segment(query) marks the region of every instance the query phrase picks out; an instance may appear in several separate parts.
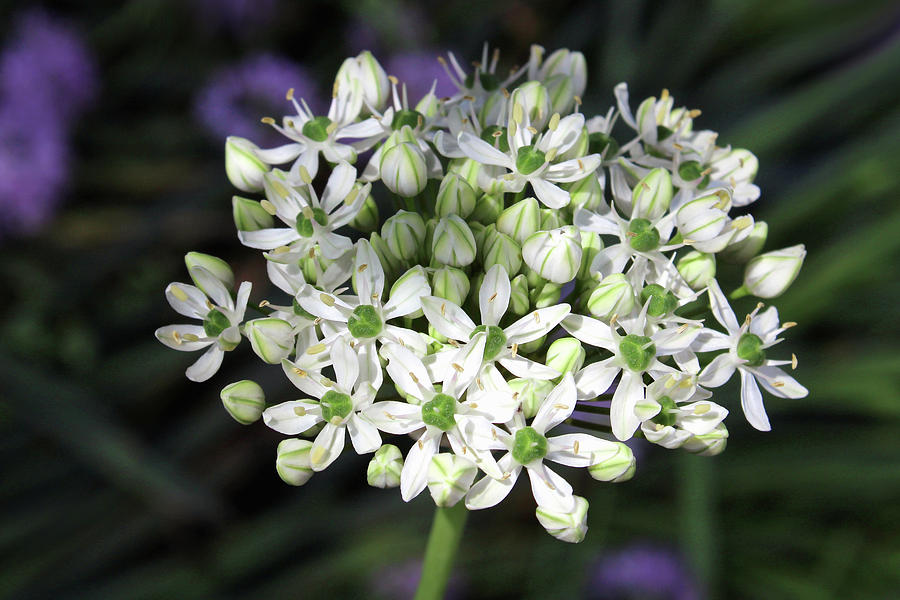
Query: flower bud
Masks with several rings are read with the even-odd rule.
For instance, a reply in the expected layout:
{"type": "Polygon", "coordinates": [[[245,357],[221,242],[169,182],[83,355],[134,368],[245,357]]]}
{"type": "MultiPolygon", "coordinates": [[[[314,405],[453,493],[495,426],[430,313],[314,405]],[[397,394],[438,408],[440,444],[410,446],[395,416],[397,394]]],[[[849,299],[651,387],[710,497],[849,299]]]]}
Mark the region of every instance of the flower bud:
{"type": "Polygon", "coordinates": [[[583,540],[587,532],[587,517],[588,503],[585,498],[574,495],[575,506],[571,511],[559,512],[538,505],[536,515],[538,520],[548,533],[557,539],[571,543],[577,543],[583,540]]]}
{"type": "Polygon", "coordinates": [[[519,246],[511,237],[490,227],[485,237],[482,261],[485,270],[489,269],[493,266],[497,264],[503,265],[509,275],[513,276],[517,274],[522,264],[521,251],[519,246]]]}
{"type": "Polygon", "coordinates": [[[370,233],[378,230],[379,217],[379,213],[377,205],[372,195],[368,194],[362,204],[361,208],[349,223],[351,227],[363,233],[370,233]]]}
{"type": "Polygon", "coordinates": [[[391,191],[403,197],[410,198],[420,193],[425,189],[427,182],[427,171],[426,160],[421,150],[416,144],[409,142],[400,142],[383,151],[380,163],[380,173],[383,182],[391,191]]]}
{"type": "Polygon", "coordinates": [[[571,184],[568,189],[571,198],[570,207],[574,210],[582,208],[591,212],[602,213],[608,211],[608,206],[604,199],[604,187],[596,173],[592,173],[586,177],[571,184]]]}
{"type": "Polygon", "coordinates": [[[539,230],[547,231],[558,228],[562,225],[561,222],[558,211],[553,209],[541,209],[541,225],[539,230]]]}
{"type": "Polygon", "coordinates": [[[420,254],[426,235],[426,225],[421,215],[410,211],[400,210],[384,222],[381,233],[392,254],[404,261],[414,261],[420,254]]]}
{"type": "Polygon", "coordinates": [[[625,275],[621,273],[612,273],[604,278],[591,293],[587,301],[587,307],[591,314],[601,320],[608,321],[614,315],[625,316],[631,313],[635,304],[635,293],[630,283],[625,275]]]}
{"type": "Polygon", "coordinates": [[[518,244],[522,244],[528,237],[541,229],[541,213],[538,201],[534,198],[525,198],[502,211],[496,221],[497,230],[514,239],[518,244]]]}
{"type": "Polygon", "coordinates": [[[195,276],[193,269],[195,267],[201,267],[211,274],[217,279],[228,289],[232,289],[235,281],[233,272],[229,265],[222,259],[206,254],[195,252],[190,252],[185,255],[185,263],[193,281],[197,287],[209,296],[211,291],[203,287],[203,280],[195,276]]]}
{"type": "Polygon", "coordinates": [[[714,456],[719,454],[724,451],[727,444],[728,431],[724,423],[720,423],[715,429],[709,433],[701,435],[695,435],[688,439],[682,446],[682,448],[692,453],[704,456],[714,456]]]}
{"type": "Polygon", "coordinates": [[[569,76],[562,74],[558,74],[552,76],[545,80],[545,84],[548,91],[550,102],[550,112],[555,113],[566,114],[570,112],[574,104],[574,99],[575,93],[572,80],[569,76]]]}
{"type": "Polygon", "coordinates": [[[295,486],[300,486],[304,484],[312,477],[313,473],[309,456],[313,441],[290,438],[281,441],[277,447],[276,470],[278,474],[285,483],[295,486]]]}
{"type": "Polygon", "coordinates": [[[240,231],[256,231],[262,229],[272,228],[274,224],[274,220],[273,215],[266,211],[259,202],[238,196],[234,196],[232,201],[233,205],[233,217],[236,228],[240,231]]]}
{"type": "Polygon", "coordinates": [[[519,316],[524,315],[530,309],[530,303],[528,285],[525,275],[521,274],[511,280],[511,291],[509,309],[512,314],[519,316]]]}
{"type": "Polygon", "coordinates": [[[266,407],[264,391],[258,384],[250,380],[242,380],[228,385],[221,390],[220,397],[227,412],[240,424],[248,425],[259,420],[266,407]]]}
{"type": "Polygon", "coordinates": [[[263,177],[270,168],[256,156],[255,151],[260,148],[245,138],[230,136],[226,139],[225,150],[225,166],[227,176],[232,185],[245,192],[261,192],[263,188],[263,177]]]}
{"type": "MultiPolygon", "coordinates": [[[[586,88],[587,78],[587,65],[583,53],[562,48],[555,51],[545,58],[540,66],[539,78],[546,81],[547,79],[557,75],[564,75],[570,77],[573,95],[582,96],[586,88]]],[[[562,113],[567,111],[558,111],[562,113]]]]}
{"type": "Polygon", "coordinates": [[[616,444],[618,448],[615,455],[589,467],[589,474],[595,479],[600,481],[617,483],[627,481],[631,479],[636,469],[636,460],[630,447],[620,442],[616,444]]]}
{"type": "MultiPolygon", "coordinates": [[[[415,265],[395,280],[390,290],[389,299],[393,298],[398,294],[409,294],[409,287],[404,288],[404,286],[415,286],[415,288],[425,290],[421,293],[428,295],[431,293],[427,281],[427,275],[424,267],[420,265],[415,265]]],[[[412,319],[418,318],[424,315],[423,310],[420,308],[405,317],[412,319]]]]}
{"type": "Polygon", "coordinates": [[[387,280],[395,278],[405,267],[402,262],[390,249],[385,241],[377,232],[373,232],[370,236],[369,240],[372,247],[378,257],[384,271],[387,280]]]}
{"type": "Polygon", "coordinates": [[[448,169],[448,173],[455,173],[462,177],[476,192],[479,188],[478,184],[479,176],[483,170],[484,166],[479,162],[472,159],[467,158],[465,159],[455,159],[451,160],[448,169]]]}
{"type": "Polygon", "coordinates": [[[592,232],[582,230],[580,234],[581,239],[582,255],[581,265],[577,274],[577,278],[581,280],[586,280],[592,277],[591,266],[595,257],[603,248],[603,244],[599,234],[592,232]]]}
{"type": "Polygon", "coordinates": [[[523,258],[527,265],[545,279],[552,282],[561,284],[571,281],[578,271],[581,264],[582,250],[579,230],[573,225],[547,231],[539,231],[527,238],[522,248],[523,258]]]}
{"type": "Polygon", "coordinates": [[[499,195],[485,194],[480,197],[476,203],[474,211],[469,215],[469,220],[478,222],[485,225],[494,224],[497,220],[503,209],[503,201],[502,194],[499,195]]]}
{"type": "Polygon", "coordinates": [[[458,306],[462,306],[470,290],[470,284],[468,276],[461,270],[451,267],[446,266],[435,269],[432,275],[432,294],[437,297],[443,298],[452,302],[458,306]]]}
{"type": "Polygon", "coordinates": [[[556,340],[551,344],[547,351],[545,364],[563,374],[578,371],[582,366],[586,357],[586,353],[580,341],[573,337],[564,337],[556,340]]]}
{"type": "Polygon", "coordinates": [[[359,77],[365,102],[377,109],[381,109],[387,102],[390,92],[390,84],[386,73],[380,64],[370,51],[366,50],[360,53],[356,58],[359,69],[359,77]]]}
{"type": "Polygon", "coordinates": [[[435,208],[435,214],[439,217],[455,214],[465,219],[474,211],[476,204],[476,191],[463,177],[455,173],[448,173],[442,181],[438,193],[435,208]]]}
{"type": "Polygon", "coordinates": [[[450,215],[441,219],[436,226],[432,246],[432,259],[441,264],[456,267],[462,267],[471,264],[475,258],[477,248],[473,234],[467,224],[459,217],[455,215],[450,215]]]}
{"type": "Polygon", "coordinates": [[[669,207],[673,196],[673,190],[670,172],[663,168],[655,168],[637,183],[632,193],[633,218],[642,218],[655,220],[665,214],[669,207]]]}
{"type": "Polygon", "coordinates": [[[740,263],[747,262],[759,253],[764,245],[767,237],[768,229],[768,225],[763,221],[757,221],[748,237],[743,239],[728,246],[720,255],[725,260],[729,262],[740,263]]]}
{"type": "Polygon", "coordinates": [[[561,297],[562,285],[544,281],[537,287],[532,289],[530,296],[532,304],[535,308],[544,308],[558,304],[561,297]]]}
{"type": "Polygon", "coordinates": [[[401,451],[395,446],[390,444],[384,444],[374,454],[368,465],[367,472],[367,481],[370,486],[381,488],[391,488],[400,486],[400,477],[404,462],[401,451]]]}
{"type": "Polygon", "coordinates": [[[516,122],[518,126],[524,126],[521,122],[524,115],[529,115],[530,125],[540,131],[545,128],[551,115],[548,90],[544,85],[537,81],[527,81],[513,91],[509,100],[509,115],[512,121],[516,122]]]}
{"type": "Polygon", "coordinates": [[[466,458],[449,453],[440,453],[433,456],[427,472],[427,483],[429,491],[436,505],[440,507],[447,507],[454,506],[469,490],[477,472],[477,467],[473,462],[466,458]]]}
{"type": "Polygon", "coordinates": [[[711,280],[715,277],[716,271],[715,255],[695,251],[691,251],[678,260],[677,265],[678,271],[684,279],[687,284],[694,290],[699,290],[705,288],[711,280]]]}
{"type": "Polygon", "coordinates": [[[538,351],[542,347],[546,341],[547,335],[545,334],[539,338],[530,342],[519,344],[518,352],[522,354],[527,354],[538,351]]]}
{"type": "Polygon", "coordinates": [[[736,184],[752,182],[756,175],[758,170],[758,160],[749,150],[738,148],[734,148],[728,154],[716,159],[711,165],[712,171],[711,175],[712,179],[730,182],[733,188],[736,184]]]}
{"type": "Polygon", "coordinates": [[[546,397],[554,387],[553,381],[532,379],[514,378],[508,382],[510,387],[514,393],[518,393],[517,398],[521,404],[521,408],[526,419],[533,418],[537,413],[539,407],[546,397]]]}
{"type": "Polygon", "coordinates": [[[244,325],[244,331],[250,342],[253,350],[264,362],[271,364],[280,364],[292,351],[295,341],[295,336],[292,325],[288,322],[281,319],[268,317],[249,321],[244,325]]]}
{"type": "Polygon", "coordinates": [[[744,289],[750,293],[760,298],[773,298],[783,294],[796,278],[806,255],[805,248],[803,244],[770,252],[755,257],[747,264],[744,275],[744,289]]]}

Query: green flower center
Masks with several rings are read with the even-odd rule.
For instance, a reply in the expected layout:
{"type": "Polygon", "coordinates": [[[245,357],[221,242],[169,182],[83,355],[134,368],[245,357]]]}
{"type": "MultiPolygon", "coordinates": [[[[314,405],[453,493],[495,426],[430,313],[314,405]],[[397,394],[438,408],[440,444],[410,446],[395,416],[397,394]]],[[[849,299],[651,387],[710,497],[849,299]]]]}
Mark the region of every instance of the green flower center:
{"type": "Polygon", "coordinates": [[[658,284],[651,284],[644,287],[640,295],[641,303],[644,304],[649,300],[648,314],[652,316],[660,316],[668,314],[676,309],[678,305],[678,298],[670,291],[658,284]]]}
{"type": "MultiPolygon", "coordinates": [[[[494,74],[486,72],[481,72],[479,75],[479,80],[482,86],[485,91],[492,91],[498,89],[500,82],[498,78],[494,74]]],[[[472,89],[474,86],[474,79],[473,74],[468,74],[464,80],[464,84],[468,89],[472,89]]]]}
{"type": "Polygon", "coordinates": [[[547,454],[548,446],[548,442],[546,437],[538,433],[533,427],[528,426],[520,429],[515,433],[512,455],[515,460],[520,464],[525,465],[542,458],[547,454]]]}
{"type": "Polygon", "coordinates": [[[365,338],[374,338],[383,330],[383,322],[377,310],[372,305],[360,305],[354,309],[348,320],[348,328],[351,334],[358,339],[365,338]]]}
{"type": "Polygon", "coordinates": [[[654,423],[660,424],[664,426],[673,426],[676,421],[676,415],[675,413],[678,409],[676,404],[669,396],[664,396],[656,400],[661,405],[661,409],[657,416],[652,419],[654,423]]]}
{"type": "Polygon", "coordinates": [[[319,208],[313,208],[308,211],[304,207],[304,212],[297,216],[296,227],[297,232],[303,237],[308,238],[312,237],[314,233],[313,220],[321,226],[327,225],[328,220],[327,215],[323,209],[319,208]],[[310,213],[312,218],[309,217],[310,213]]]}
{"type": "Polygon", "coordinates": [[[333,390],[329,390],[323,396],[320,403],[323,419],[327,422],[332,423],[336,418],[339,423],[352,412],[353,408],[352,400],[350,396],[333,390]]]}
{"type": "Polygon", "coordinates": [[[648,252],[654,250],[659,246],[660,236],[657,230],[648,219],[640,218],[635,218],[629,224],[628,231],[630,240],[630,244],[633,249],[640,252],[648,252]]]}
{"type": "Polygon", "coordinates": [[[316,316],[310,313],[303,308],[298,302],[295,297],[292,302],[293,311],[296,316],[299,316],[309,320],[315,320],[316,316]]]}
{"type": "Polygon", "coordinates": [[[546,161],[545,153],[537,149],[533,146],[526,146],[518,149],[516,163],[516,168],[522,175],[527,175],[532,173],[544,165],[546,161]]]}
{"type": "Polygon", "coordinates": [[[424,115],[423,115],[417,111],[408,109],[401,109],[395,113],[391,124],[392,130],[398,130],[405,125],[407,125],[414,129],[420,124],[420,122],[424,123],[424,115]]]}
{"type": "Polygon", "coordinates": [[[678,173],[681,178],[686,181],[693,181],[701,177],[702,169],[702,165],[697,161],[692,160],[679,164],[678,173]]]}
{"type": "Polygon", "coordinates": [[[656,350],[655,345],[649,337],[629,334],[622,339],[619,344],[619,348],[620,354],[629,370],[636,372],[642,372],[646,370],[655,356],[656,350]]]}
{"type": "Polygon", "coordinates": [[[325,141],[329,135],[328,128],[331,126],[332,122],[327,116],[319,116],[311,119],[304,124],[302,130],[302,134],[306,137],[314,141],[319,142],[325,141]]]}
{"type": "Polygon", "coordinates": [[[671,136],[674,132],[673,130],[667,127],[662,125],[657,125],[657,140],[662,141],[666,139],[671,136]]]}
{"type": "Polygon", "coordinates": [[[212,309],[207,315],[203,323],[204,331],[207,336],[211,338],[218,337],[223,331],[231,326],[229,319],[222,312],[217,309],[212,309]]]}
{"type": "Polygon", "coordinates": [[[478,333],[483,332],[487,332],[485,347],[483,357],[484,360],[493,360],[507,345],[507,339],[502,329],[497,326],[491,326],[479,325],[473,331],[470,336],[470,340],[478,333]]]}
{"type": "Polygon", "coordinates": [[[753,367],[762,366],[766,360],[766,354],[762,347],[764,342],[757,335],[750,333],[745,333],[740,338],[738,342],[736,352],[739,358],[747,361],[747,365],[753,367]]]}
{"type": "Polygon", "coordinates": [[[618,153],[619,145],[615,139],[607,134],[600,132],[596,132],[589,134],[589,154],[601,154],[608,148],[608,156],[614,156],[618,153]]]}
{"type": "Polygon", "coordinates": [[[437,393],[432,400],[422,405],[422,418],[424,423],[437,428],[443,431],[447,431],[451,429],[455,426],[456,400],[450,396],[442,393],[437,393]]]}
{"type": "Polygon", "coordinates": [[[505,153],[509,151],[509,147],[507,135],[507,129],[496,125],[491,125],[482,130],[481,139],[487,142],[501,151],[505,153]]]}

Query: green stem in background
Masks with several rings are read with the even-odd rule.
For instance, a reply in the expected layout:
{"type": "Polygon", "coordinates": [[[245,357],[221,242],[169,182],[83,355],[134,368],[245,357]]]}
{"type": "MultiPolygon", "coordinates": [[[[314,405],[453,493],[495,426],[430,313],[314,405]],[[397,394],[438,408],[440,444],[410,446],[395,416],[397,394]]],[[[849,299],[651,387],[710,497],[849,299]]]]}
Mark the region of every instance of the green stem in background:
{"type": "Polygon", "coordinates": [[[678,489],[682,528],[681,537],[683,550],[707,597],[715,597],[716,557],[718,553],[714,529],[716,499],[713,478],[713,464],[708,458],[685,453],[678,456],[680,481],[678,489]]]}
{"type": "Polygon", "coordinates": [[[742,285],[742,286],[733,291],[729,296],[730,299],[735,300],[741,298],[750,294],[750,291],[746,287],[742,285]]]}
{"type": "Polygon", "coordinates": [[[438,507],[436,510],[425,553],[421,578],[414,600],[440,600],[443,596],[453,565],[468,514],[464,501],[459,501],[456,505],[449,507],[438,507]]]}

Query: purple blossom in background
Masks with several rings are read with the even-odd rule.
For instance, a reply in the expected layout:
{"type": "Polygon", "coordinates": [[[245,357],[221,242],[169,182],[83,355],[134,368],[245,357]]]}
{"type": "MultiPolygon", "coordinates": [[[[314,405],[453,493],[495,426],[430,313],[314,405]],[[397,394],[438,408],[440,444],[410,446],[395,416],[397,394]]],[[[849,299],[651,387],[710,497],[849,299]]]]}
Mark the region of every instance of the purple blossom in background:
{"type": "Polygon", "coordinates": [[[250,57],[218,73],[198,94],[195,101],[195,113],[197,118],[213,136],[222,140],[229,135],[243,136],[263,146],[281,142],[285,140],[269,127],[260,123],[261,117],[270,116],[277,119],[286,114],[293,114],[294,110],[285,97],[288,89],[293,87],[295,98],[306,100],[312,110],[317,113],[321,112],[323,104],[312,79],[304,68],[289,60],[268,54],[250,57]]]}
{"type": "Polygon", "coordinates": [[[226,29],[238,34],[244,34],[265,26],[271,22],[276,14],[277,0],[193,0],[198,18],[205,25],[215,28],[226,29]]]}
{"type": "Polygon", "coordinates": [[[595,564],[584,597],[594,600],[698,600],[700,596],[696,585],[679,556],[668,550],[646,545],[636,545],[624,549],[616,553],[601,557],[595,564]]]}
{"type": "Polygon", "coordinates": [[[76,116],[82,112],[96,95],[97,83],[96,68],[87,47],[75,31],[43,11],[28,11],[17,18],[8,43],[0,56],[0,233],[32,233],[51,219],[61,199],[68,177],[69,158],[68,129],[76,116]]]}
{"type": "Polygon", "coordinates": [[[426,51],[411,52],[396,54],[388,57],[384,60],[383,65],[387,73],[396,77],[402,82],[406,84],[410,105],[413,105],[429,92],[433,83],[437,81],[435,92],[439,98],[453,95],[457,90],[436,58],[439,53],[426,51]]]}
{"type": "MultiPolygon", "coordinates": [[[[414,598],[421,576],[422,560],[414,559],[406,562],[386,567],[378,570],[376,575],[372,580],[372,588],[375,597],[396,600],[405,600],[414,598]]],[[[457,574],[451,573],[445,593],[444,600],[458,600],[463,597],[464,584],[457,574]]]]}

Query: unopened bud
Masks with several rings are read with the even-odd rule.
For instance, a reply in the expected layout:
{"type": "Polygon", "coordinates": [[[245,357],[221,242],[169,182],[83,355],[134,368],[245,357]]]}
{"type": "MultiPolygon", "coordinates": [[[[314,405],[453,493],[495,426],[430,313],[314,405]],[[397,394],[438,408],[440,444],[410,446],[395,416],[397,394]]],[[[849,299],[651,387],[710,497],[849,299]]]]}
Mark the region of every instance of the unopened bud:
{"type": "Polygon", "coordinates": [[[432,259],[441,264],[456,267],[462,267],[471,264],[475,259],[477,247],[474,237],[466,222],[456,215],[450,215],[441,219],[436,226],[432,246],[432,259]]]}
{"type": "Polygon", "coordinates": [[[469,490],[478,470],[475,464],[466,458],[449,453],[440,453],[433,456],[427,472],[427,483],[429,491],[436,505],[440,507],[447,507],[454,506],[469,490]]]}
{"type": "Polygon", "coordinates": [[[568,226],[548,231],[540,231],[530,236],[525,242],[522,249],[523,257],[526,264],[543,278],[552,282],[561,284],[573,280],[581,265],[582,250],[579,230],[573,226],[568,226]]]}
{"type": "Polygon", "coordinates": [[[300,486],[306,483],[313,475],[313,471],[310,461],[310,451],[313,441],[290,438],[281,441],[277,447],[276,470],[278,474],[285,483],[295,486],[300,486]]]}
{"type": "Polygon", "coordinates": [[[362,202],[362,206],[358,212],[349,223],[351,227],[363,233],[370,233],[378,229],[379,215],[377,204],[371,194],[367,194],[365,198],[362,202]]]}
{"type": "Polygon", "coordinates": [[[250,341],[253,351],[264,361],[270,364],[280,364],[292,351],[295,341],[293,326],[288,322],[281,319],[268,317],[249,321],[244,326],[245,333],[250,341]]]}
{"type": "Polygon", "coordinates": [[[574,495],[575,505],[571,511],[559,512],[539,505],[536,510],[537,519],[549,534],[559,540],[571,543],[577,543],[583,540],[587,532],[587,517],[588,503],[585,498],[574,495]]]}
{"type": "Polygon", "coordinates": [[[625,443],[617,442],[617,454],[589,467],[589,474],[595,479],[600,481],[617,483],[627,481],[631,479],[636,469],[636,461],[632,451],[625,443]]]}
{"type": "Polygon", "coordinates": [[[482,262],[485,270],[489,269],[493,266],[498,264],[502,265],[510,276],[517,274],[520,269],[522,264],[521,251],[519,246],[512,238],[505,234],[495,230],[491,229],[485,237],[484,248],[482,255],[482,262]]]}
{"type": "Polygon", "coordinates": [[[673,190],[670,172],[663,168],[655,168],[636,184],[632,194],[633,217],[655,220],[665,214],[669,207],[673,196],[673,190]]]}
{"type": "Polygon", "coordinates": [[[720,423],[714,430],[707,434],[691,436],[682,446],[682,448],[692,453],[704,456],[714,456],[720,454],[725,448],[727,444],[728,431],[724,423],[720,423]]]}
{"type": "Polygon", "coordinates": [[[748,237],[745,238],[728,246],[720,255],[725,260],[729,262],[740,263],[747,262],[759,253],[764,245],[767,237],[768,229],[767,223],[763,221],[757,221],[748,237]]]}
{"type": "Polygon", "coordinates": [[[553,341],[547,351],[545,365],[558,371],[562,374],[578,371],[582,366],[586,357],[586,353],[581,343],[578,339],[571,337],[564,337],[553,341]]]}
{"type": "Polygon", "coordinates": [[[438,193],[435,208],[435,216],[442,217],[453,214],[465,219],[474,211],[476,204],[476,191],[463,177],[455,173],[448,173],[442,181],[438,193]]]}
{"type": "Polygon", "coordinates": [[[225,150],[225,164],[227,176],[232,185],[245,192],[261,192],[263,188],[263,177],[270,168],[256,156],[255,151],[260,148],[245,138],[231,136],[226,139],[225,150]]]}
{"type": "Polygon", "coordinates": [[[520,245],[531,235],[541,229],[541,215],[540,206],[535,198],[525,198],[502,211],[496,221],[497,230],[509,236],[520,245]]]}
{"type": "Polygon", "coordinates": [[[587,280],[592,276],[591,267],[596,256],[603,248],[603,243],[598,233],[582,230],[580,235],[581,239],[582,254],[582,258],[577,277],[580,280],[587,280]]]}
{"type": "Polygon", "coordinates": [[[426,225],[421,215],[410,211],[400,210],[384,222],[381,233],[388,247],[393,255],[405,261],[413,261],[420,255],[426,236],[426,225]]]}
{"type": "Polygon", "coordinates": [[[524,417],[527,419],[533,418],[546,397],[554,387],[554,382],[546,380],[515,378],[508,382],[510,387],[514,393],[519,393],[517,398],[520,402],[524,417]]]}
{"type": "Polygon", "coordinates": [[[260,202],[238,196],[234,196],[232,200],[233,208],[233,217],[236,228],[240,231],[255,231],[273,227],[274,223],[274,217],[261,206],[260,202]]]}
{"type": "Polygon", "coordinates": [[[448,300],[458,306],[462,306],[470,290],[470,284],[468,276],[464,271],[456,268],[445,266],[434,270],[432,277],[432,295],[448,300]]]}
{"type": "Polygon", "coordinates": [[[744,288],[750,293],[760,298],[773,298],[782,294],[791,285],[798,275],[806,255],[805,248],[803,244],[766,253],[753,258],[746,266],[744,277],[744,288]]]}
{"type": "Polygon", "coordinates": [[[370,486],[381,488],[391,488],[399,486],[401,473],[404,463],[402,453],[396,446],[389,444],[384,444],[374,454],[368,465],[367,472],[367,481],[370,486]]]}
{"type": "Polygon", "coordinates": [[[497,220],[503,209],[503,200],[502,195],[484,194],[477,200],[474,211],[469,215],[469,220],[478,222],[485,225],[494,224],[497,220]]]}
{"type": "Polygon", "coordinates": [[[428,174],[425,156],[417,145],[411,142],[401,142],[384,150],[381,157],[380,170],[382,181],[393,192],[403,197],[411,198],[422,192],[426,188],[428,174]]]}
{"type": "Polygon", "coordinates": [[[266,407],[264,391],[258,384],[250,380],[242,380],[228,385],[221,390],[220,397],[227,412],[240,424],[248,425],[259,420],[266,407]]]}
{"type": "Polygon", "coordinates": [[[514,277],[511,281],[511,291],[509,309],[511,313],[518,316],[522,316],[529,310],[530,306],[528,283],[525,275],[521,274],[514,277]]]}
{"type": "Polygon", "coordinates": [[[609,208],[604,199],[604,188],[596,173],[592,173],[586,177],[571,184],[568,189],[571,199],[570,205],[574,211],[580,208],[596,213],[603,213],[609,208]]]}
{"type": "Polygon", "coordinates": [[[716,271],[715,255],[692,250],[677,261],[677,269],[686,282],[692,289],[697,290],[705,288],[711,280],[715,277],[716,271]]]}
{"type": "Polygon", "coordinates": [[[206,254],[195,252],[190,252],[185,255],[185,263],[195,285],[208,295],[210,295],[210,290],[204,288],[203,279],[195,276],[195,267],[201,267],[217,279],[228,289],[232,289],[235,281],[233,272],[229,265],[222,259],[206,254]]]}
{"type": "Polygon", "coordinates": [[[630,283],[625,275],[621,273],[614,273],[605,277],[591,293],[587,302],[587,306],[590,313],[599,319],[607,321],[614,315],[629,315],[635,306],[635,293],[630,283]]]}

